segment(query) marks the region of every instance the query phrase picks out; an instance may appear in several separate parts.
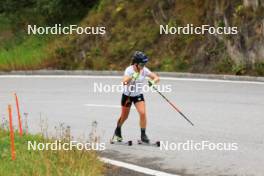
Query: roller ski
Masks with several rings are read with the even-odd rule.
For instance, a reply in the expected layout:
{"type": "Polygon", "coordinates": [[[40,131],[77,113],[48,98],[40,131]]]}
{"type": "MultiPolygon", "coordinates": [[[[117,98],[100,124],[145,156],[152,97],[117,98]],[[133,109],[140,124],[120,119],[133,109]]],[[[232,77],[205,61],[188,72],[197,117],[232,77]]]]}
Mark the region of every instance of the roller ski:
{"type": "Polygon", "coordinates": [[[111,139],[110,142],[110,144],[120,145],[131,146],[133,145],[133,142],[131,140],[127,141],[115,141],[111,139]]]}
{"type": "Polygon", "coordinates": [[[138,145],[147,146],[160,147],[160,141],[153,142],[149,141],[148,143],[141,141],[143,140],[138,140],[137,143],[138,141],[138,145]]]}
{"type": "Polygon", "coordinates": [[[160,141],[157,141],[154,143],[150,141],[145,133],[141,134],[141,139],[136,142],[138,142],[138,146],[139,145],[149,146],[160,147],[160,141]]]}

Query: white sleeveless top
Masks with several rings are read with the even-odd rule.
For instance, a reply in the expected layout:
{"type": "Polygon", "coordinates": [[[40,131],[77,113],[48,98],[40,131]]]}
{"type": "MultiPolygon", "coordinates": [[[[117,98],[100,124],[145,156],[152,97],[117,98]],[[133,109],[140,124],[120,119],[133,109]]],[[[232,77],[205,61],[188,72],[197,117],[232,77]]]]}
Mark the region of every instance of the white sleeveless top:
{"type": "MultiPolygon", "coordinates": [[[[146,67],[144,67],[140,72],[139,78],[135,81],[132,80],[129,85],[124,87],[124,91],[123,92],[125,95],[133,97],[142,94],[142,88],[146,79],[151,73],[151,71],[146,67]]],[[[132,65],[128,67],[127,67],[124,73],[124,76],[129,76],[131,77],[135,71],[133,67],[133,65],[132,65]]]]}

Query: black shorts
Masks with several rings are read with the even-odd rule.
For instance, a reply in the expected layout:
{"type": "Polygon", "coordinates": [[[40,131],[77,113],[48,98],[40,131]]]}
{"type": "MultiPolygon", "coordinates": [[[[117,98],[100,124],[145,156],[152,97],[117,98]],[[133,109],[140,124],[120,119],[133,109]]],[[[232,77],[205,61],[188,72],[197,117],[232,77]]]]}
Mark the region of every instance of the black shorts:
{"type": "Polygon", "coordinates": [[[132,101],[134,104],[141,101],[144,101],[144,97],[143,94],[137,95],[139,96],[131,97],[124,94],[122,94],[121,105],[126,107],[130,107],[132,105],[132,101]]]}

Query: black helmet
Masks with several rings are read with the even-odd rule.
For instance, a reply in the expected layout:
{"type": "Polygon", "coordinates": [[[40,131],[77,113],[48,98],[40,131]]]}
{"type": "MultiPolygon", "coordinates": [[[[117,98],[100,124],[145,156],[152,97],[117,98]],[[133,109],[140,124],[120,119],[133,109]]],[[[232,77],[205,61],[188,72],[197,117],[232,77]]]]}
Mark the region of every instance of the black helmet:
{"type": "Polygon", "coordinates": [[[135,51],[135,54],[134,52],[133,57],[132,64],[137,63],[139,64],[140,63],[146,64],[148,62],[148,58],[143,52],[139,51],[135,51]]]}

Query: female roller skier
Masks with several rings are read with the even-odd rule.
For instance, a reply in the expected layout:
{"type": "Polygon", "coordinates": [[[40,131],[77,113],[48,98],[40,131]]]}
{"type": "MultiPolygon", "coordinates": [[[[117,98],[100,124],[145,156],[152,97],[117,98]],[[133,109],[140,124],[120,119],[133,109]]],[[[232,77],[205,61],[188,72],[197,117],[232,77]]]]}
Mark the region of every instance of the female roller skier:
{"type": "Polygon", "coordinates": [[[146,110],[144,97],[142,91],[142,87],[144,82],[147,77],[150,78],[149,83],[150,87],[154,85],[158,82],[159,82],[159,78],[156,74],[152,72],[145,66],[148,61],[148,58],[143,52],[137,51],[133,54],[132,63],[132,64],[126,68],[124,74],[123,79],[122,81],[125,86],[126,84],[126,89],[124,89],[121,100],[121,114],[118,120],[116,129],[115,130],[113,139],[117,141],[122,141],[121,128],[123,124],[128,117],[132,103],[133,102],[138,112],[140,117],[141,139],[142,142],[149,143],[149,140],[146,134],[146,128],[147,124],[146,115],[146,110]]]}

